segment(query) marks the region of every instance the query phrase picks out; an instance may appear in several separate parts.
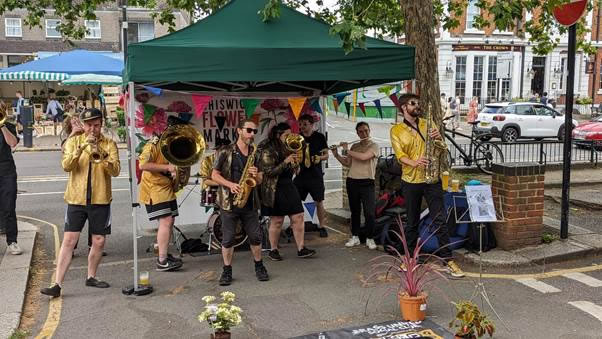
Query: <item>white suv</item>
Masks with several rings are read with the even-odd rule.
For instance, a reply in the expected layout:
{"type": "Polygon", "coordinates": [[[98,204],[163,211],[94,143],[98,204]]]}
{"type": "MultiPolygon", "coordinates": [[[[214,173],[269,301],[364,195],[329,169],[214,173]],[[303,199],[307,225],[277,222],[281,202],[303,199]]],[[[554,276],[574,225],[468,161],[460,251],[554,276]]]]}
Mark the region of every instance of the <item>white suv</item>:
{"type": "MultiPolygon", "coordinates": [[[[479,122],[475,127],[475,134],[491,133],[494,137],[499,137],[505,142],[514,142],[521,138],[529,138],[540,139],[553,137],[563,141],[564,135],[564,116],[560,113],[551,108],[539,103],[525,102],[511,103],[513,102],[507,102],[503,103],[495,103],[487,104],[478,115],[477,119],[479,122]]],[[[573,127],[577,126],[577,121],[573,119],[573,127]]]]}

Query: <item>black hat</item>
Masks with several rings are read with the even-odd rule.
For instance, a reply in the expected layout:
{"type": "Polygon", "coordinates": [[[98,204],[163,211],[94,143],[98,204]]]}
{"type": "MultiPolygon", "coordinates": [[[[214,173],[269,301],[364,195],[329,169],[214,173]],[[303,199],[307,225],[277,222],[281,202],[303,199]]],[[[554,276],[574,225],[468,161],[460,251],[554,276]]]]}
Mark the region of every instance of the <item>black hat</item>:
{"type": "Polygon", "coordinates": [[[190,123],[176,116],[170,115],[167,120],[168,126],[179,125],[189,125],[190,123]]]}
{"type": "Polygon", "coordinates": [[[99,109],[93,108],[89,108],[91,109],[87,109],[81,113],[79,117],[81,121],[85,121],[97,119],[103,117],[102,113],[99,109]]]}

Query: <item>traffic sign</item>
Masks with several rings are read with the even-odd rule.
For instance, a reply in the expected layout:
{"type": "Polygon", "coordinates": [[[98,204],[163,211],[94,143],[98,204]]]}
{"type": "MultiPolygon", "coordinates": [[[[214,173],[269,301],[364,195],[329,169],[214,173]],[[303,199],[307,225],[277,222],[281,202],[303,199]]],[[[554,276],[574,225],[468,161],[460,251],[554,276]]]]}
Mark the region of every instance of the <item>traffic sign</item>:
{"type": "Polygon", "coordinates": [[[564,4],[557,7],[553,9],[553,14],[557,22],[561,25],[566,26],[570,26],[576,23],[583,15],[587,7],[587,0],[572,0],[568,3],[564,4]]]}

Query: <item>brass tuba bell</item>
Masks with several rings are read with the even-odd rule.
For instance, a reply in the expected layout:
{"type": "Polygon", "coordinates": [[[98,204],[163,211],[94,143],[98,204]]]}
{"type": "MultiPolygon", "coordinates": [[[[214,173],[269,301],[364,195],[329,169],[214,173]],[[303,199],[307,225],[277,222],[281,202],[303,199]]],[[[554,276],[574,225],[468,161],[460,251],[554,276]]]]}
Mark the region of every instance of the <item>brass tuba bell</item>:
{"type": "Polygon", "coordinates": [[[198,161],[202,155],[206,147],[205,141],[201,134],[192,126],[180,124],[175,124],[167,128],[162,134],[159,141],[159,149],[164,158],[170,163],[177,166],[176,177],[172,178],[174,191],[177,192],[187,185],[190,177],[190,167],[198,161]]]}

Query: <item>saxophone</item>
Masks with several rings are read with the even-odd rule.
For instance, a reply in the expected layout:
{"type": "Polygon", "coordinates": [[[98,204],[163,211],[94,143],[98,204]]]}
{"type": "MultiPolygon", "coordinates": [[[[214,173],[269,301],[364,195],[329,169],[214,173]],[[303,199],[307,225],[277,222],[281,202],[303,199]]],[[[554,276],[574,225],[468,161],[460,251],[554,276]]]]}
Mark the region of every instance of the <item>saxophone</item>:
{"type": "Polygon", "coordinates": [[[427,120],[427,125],[425,139],[425,157],[428,161],[428,164],[425,169],[425,183],[430,184],[436,183],[439,181],[441,173],[449,169],[449,165],[447,157],[447,146],[443,140],[434,140],[430,137],[430,133],[433,123],[431,109],[431,104],[429,104],[426,118],[427,120]]]}
{"type": "Polygon", "coordinates": [[[241,178],[239,182],[240,189],[239,193],[235,195],[233,205],[239,208],[243,208],[246,204],[252,190],[257,184],[255,180],[249,176],[248,170],[254,163],[255,156],[257,148],[256,144],[250,144],[253,148],[251,153],[247,159],[241,178]]]}

